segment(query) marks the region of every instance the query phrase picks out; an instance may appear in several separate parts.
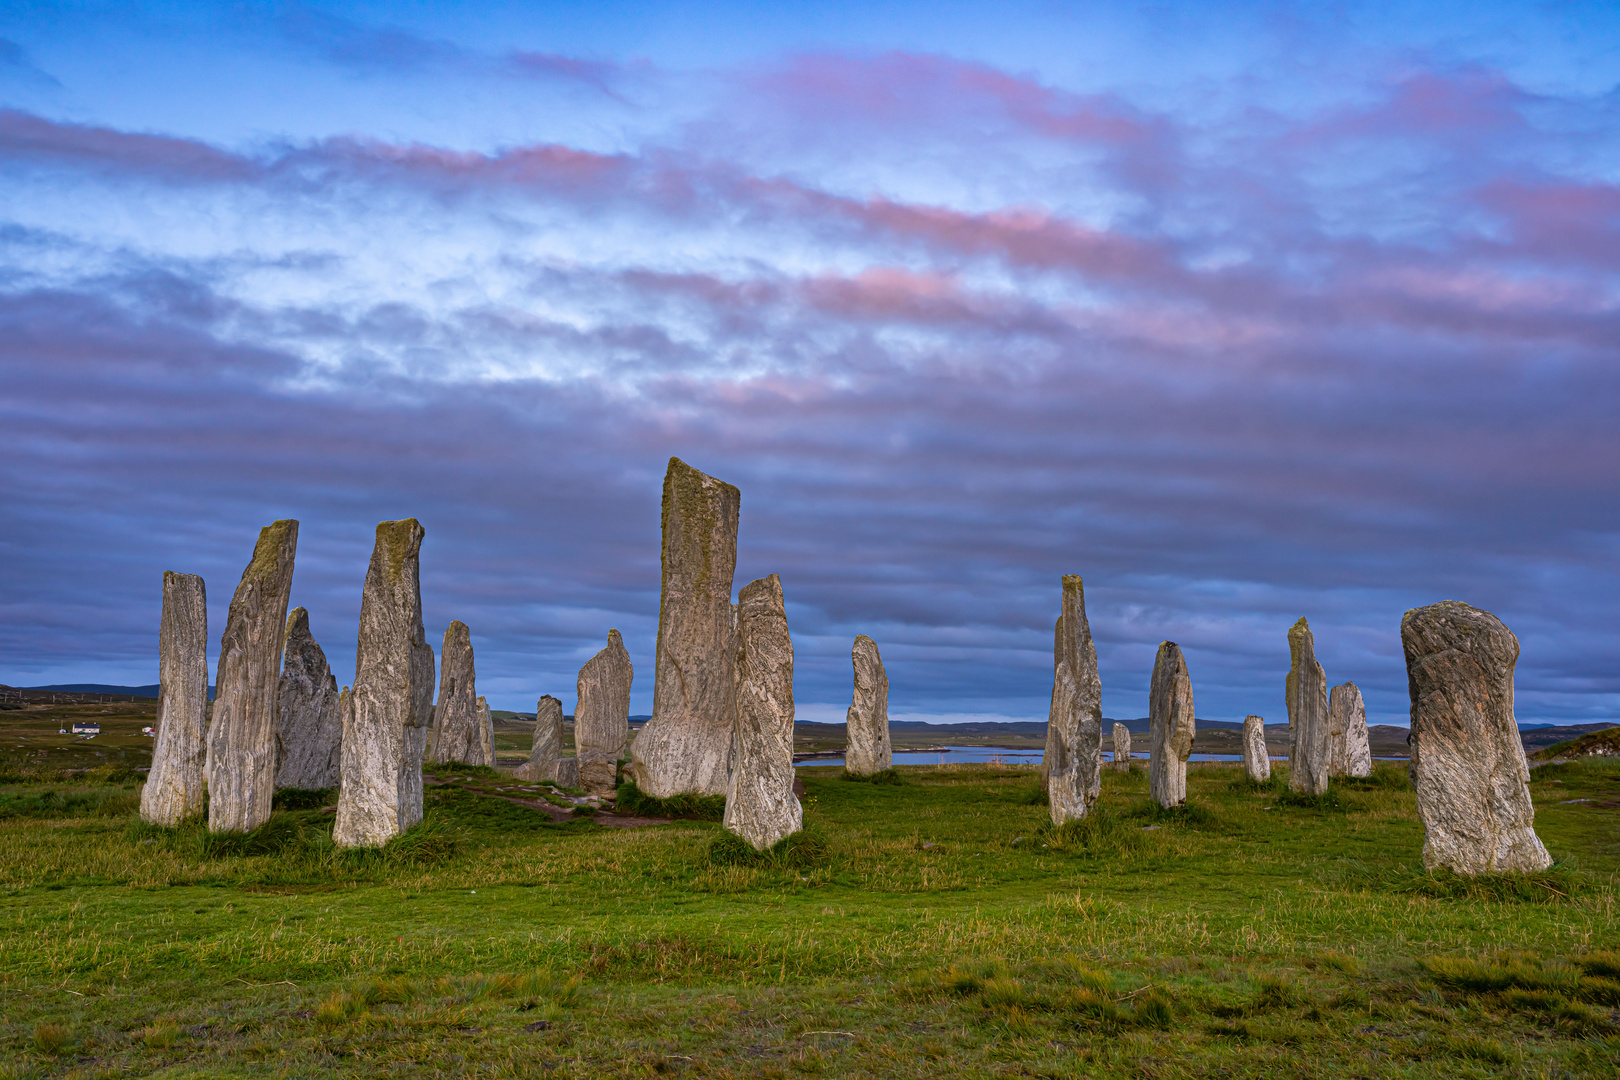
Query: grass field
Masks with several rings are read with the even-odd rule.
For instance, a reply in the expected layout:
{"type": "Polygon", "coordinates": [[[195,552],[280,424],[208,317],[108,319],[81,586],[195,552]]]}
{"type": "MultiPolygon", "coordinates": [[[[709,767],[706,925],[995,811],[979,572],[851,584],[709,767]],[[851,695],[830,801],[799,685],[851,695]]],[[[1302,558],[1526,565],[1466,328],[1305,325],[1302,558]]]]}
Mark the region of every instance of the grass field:
{"type": "Polygon", "coordinates": [[[1256,790],[1227,765],[1192,768],[1188,810],[1166,815],[1148,804],[1143,773],[1108,773],[1099,812],[1082,827],[1052,834],[1032,771],[976,766],[900,769],[902,784],[849,783],[836,768],[801,767],[811,843],[786,860],[723,860],[717,824],[685,821],[628,830],[550,816],[452,784],[430,790],[428,827],[383,853],[343,853],[330,847],[328,799],[307,797],[253,837],[218,840],[195,829],[155,830],[135,823],[138,786],[109,743],[92,774],[52,779],[38,750],[13,747],[0,793],[0,1076],[548,1076],[1037,1076],[1608,1077],[1620,1072],[1620,762],[1593,760],[1536,770],[1537,829],[1562,864],[1530,881],[1469,883],[1421,874],[1413,797],[1398,767],[1299,805],[1277,784],[1256,790]]]}

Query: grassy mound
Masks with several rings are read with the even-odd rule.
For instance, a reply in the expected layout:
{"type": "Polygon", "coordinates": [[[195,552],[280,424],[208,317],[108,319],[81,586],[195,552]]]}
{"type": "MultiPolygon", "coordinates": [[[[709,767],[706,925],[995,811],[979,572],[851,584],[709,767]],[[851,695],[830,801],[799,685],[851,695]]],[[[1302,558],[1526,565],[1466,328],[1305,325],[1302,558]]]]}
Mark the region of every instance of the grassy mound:
{"type": "Polygon", "coordinates": [[[662,817],[691,820],[720,821],[724,815],[725,799],[724,795],[706,796],[683,794],[666,799],[656,798],[642,793],[633,780],[624,780],[616,791],[615,812],[647,817],[662,817]]]}

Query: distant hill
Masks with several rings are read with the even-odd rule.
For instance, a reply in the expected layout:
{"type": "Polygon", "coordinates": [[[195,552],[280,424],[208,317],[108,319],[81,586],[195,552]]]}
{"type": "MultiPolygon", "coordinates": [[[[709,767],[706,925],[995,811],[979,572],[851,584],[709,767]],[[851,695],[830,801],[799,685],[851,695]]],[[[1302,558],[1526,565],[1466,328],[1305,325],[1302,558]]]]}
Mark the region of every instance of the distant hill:
{"type": "MultiPolygon", "coordinates": [[[[18,688],[25,691],[53,692],[153,698],[158,698],[160,691],[160,684],[153,684],[142,686],[129,686],[109,684],[55,684],[43,686],[18,688]]],[[[207,689],[208,699],[213,700],[216,688],[211,685],[207,689]]]]}

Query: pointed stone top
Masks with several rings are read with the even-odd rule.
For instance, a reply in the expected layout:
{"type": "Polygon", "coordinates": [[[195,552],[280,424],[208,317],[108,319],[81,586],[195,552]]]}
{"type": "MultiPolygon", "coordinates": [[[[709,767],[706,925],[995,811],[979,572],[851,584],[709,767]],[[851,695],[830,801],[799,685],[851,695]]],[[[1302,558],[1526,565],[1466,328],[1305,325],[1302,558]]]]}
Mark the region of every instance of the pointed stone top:
{"type": "Polygon", "coordinates": [[[740,494],[739,489],[691,466],[677,457],[671,456],[666,473],[666,490],[672,485],[695,484],[701,486],[717,485],[722,488],[740,494]]]}
{"type": "Polygon", "coordinates": [[[616,646],[620,649],[624,648],[620,632],[616,629],[610,629],[608,633],[608,644],[610,648],[616,646]]]}
{"type": "Polygon", "coordinates": [[[243,579],[265,580],[279,573],[282,560],[291,557],[297,541],[299,521],[291,519],[282,519],[262,528],[251,561],[244,571],[243,579]]]}
{"type": "Polygon", "coordinates": [[[739,607],[754,607],[760,602],[779,608],[783,606],[783,592],[778,574],[772,574],[766,577],[756,580],[743,587],[739,594],[739,607]],[[764,598],[762,601],[755,598],[764,598]]]}
{"type": "Polygon", "coordinates": [[[1164,656],[1179,655],[1181,650],[1178,644],[1172,641],[1165,640],[1161,642],[1158,652],[1160,656],[1164,656]]]}
{"type": "Polygon", "coordinates": [[[861,650],[864,646],[876,650],[877,644],[874,639],[864,634],[860,634],[855,637],[852,649],[852,652],[861,650]]]}
{"type": "Polygon", "coordinates": [[[444,649],[448,649],[454,644],[470,644],[470,631],[467,625],[459,620],[452,620],[447,627],[444,636],[444,649]]]}
{"type": "Polygon", "coordinates": [[[376,528],[376,546],[379,553],[383,555],[386,575],[389,582],[397,582],[403,572],[405,562],[418,554],[421,542],[425,535],[425,530],[415,518],[407,518],[394,521],[380,521],[376,528]]]}
{"type": "Polygon", "coordinates": [[[1291,664],[1297,666],[1303,658],[1308,661],[1314,661],[1314,637],[1305,617],[1300,617],[1287,633],[1291,654],[1291,664]]]}
{"type": "Polygon", "coordinates": [[[1074,574],[1066,574],[1062,576],[1062,587],[1066,590],[1072,589],[1079,590],[1083,589],[1083,576],[1074,574]]]}
{"type": "Polygon", "coordinates": [[[290,612],[284,633],[284,643],[295,635],[306,636],[310,635],[308,613],[306,609],[300,606],[295,608],[290,612]]]}

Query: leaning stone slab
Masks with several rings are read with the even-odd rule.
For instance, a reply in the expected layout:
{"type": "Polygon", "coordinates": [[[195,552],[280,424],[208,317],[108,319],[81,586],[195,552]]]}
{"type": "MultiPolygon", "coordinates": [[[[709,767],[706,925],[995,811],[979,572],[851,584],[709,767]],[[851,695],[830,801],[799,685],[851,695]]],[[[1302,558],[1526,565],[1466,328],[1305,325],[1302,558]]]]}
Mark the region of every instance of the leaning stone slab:
{"type": "Polygon", "coordinates": [[[582,667],[578,676],[574,733],[580,785],[590,794],[606,795],[616,791],[618,763],[624,754],[628,740],[628,717],[633,679],[633,667],[619,631],[609,630],[607,645],[582,667]]]}
{"type": "Polygon", "coordinates": [[[1270,755],[1265,741],[1264,722],[1261,717],[1251,714],[1245,718],[1242,730],[1242,743],[1245,772],[1248,779],[1257,783],[1268,781],[1271,774],[1270,755]]]}
{"type": "Polygon", "coordinates": [[[629,771],[642,791],[660,799],[684,793],[711,795],[727,791],[732,734],[736,719],[731,594],[735,564],[740,501],[739,490],[672,458],[666,475],[663,495],[662,591],[655,659],[653,712],[632,744],[629,771]]]}
{"type": "Polygon", "coordinates": [[[380,523],[362,597],[355,681],[344,715],[341,787],[333,838],[340,847],[380,846],[421,820],[423,811],[422,763],[433,706],[435,656],[426,641],[422,619],[419,577],[419,550],[425,531],[414,518],[380,523]]]}
{"type": "Polygon", "coordinates": [[[277,722],[275,787],[280,788],[321,789],[338,787],[341,775],[341,745],[342,725],[338,685],[323,650],[311,634],[307,610],[299,606],[290,613],[284,637],[283,665],[279,687],[279,713],[277,722]]]}
{"type": "Polygon", "coordinates": [[[1328,693],[1324,672],[1314,655],[1314,639],[1306,619],[1302,616],[1288,633],[1291,657],[1291,666],[1285,685],[1290,727],[1290,753],[1289,786],[1291,791],[1311,795],[1321,795],[1327,791],[1331,762],[1331,736],[1328,718],[1328,693]]]}
{"type": "Polygon", "coordinates": [[[1149,784],[1151,797],[1166,809],[1183,804],[1186,798],[1186,764],[1191,752],[1195,735],[1194,705],[1188,670],[1182,652],[1176,643],[1166,641],[1161,644],[1157,654],[1150,687],[1150,749],[1149,784]]]}
{"type": "Polygon", "coordinates": [[[1054,632],[1054,682],[1049,712],[1047,779],[1051,819],[1056,826],[1084,816],[1100,788],[1101,689],[1096,653],[1085,611],[1082,578],[1076,574],[1062,576],[1062,610],[1054,632]]]}
{"type": "Polygon", "coordinates": [[[580,789],[579,761],[577,757],[564,757],[557,763],[555,781],[561,787],[573,789],[580,789]]]}
{"type": "Polygon", "coordinates": [[[1528,770],[1514,714],[1514,677],[1519,641],[1494,615],[1454,600],[1406,611],[1401,626],[1411,701],[1410,772],[1416,791],[1418,813],[1425,827],[1424,864],[1431,869],[1444,866],[1459,874],[1537,871],[1550,866],[1552,860],[1533,829],[1534,811],[1528,787],[1528,770]]]}
{"type": "Polygon", "coordinates": [[[514,771],[514,778],[531,782],[547,780],[557,783],[557,766],[562,757],[563,741],[563,714],[560,700],[547,694],[538,700],[536,708],[536,723],[528,761],[514,771]]]}
{"type": "Polygon", "coordinates": [[[794,710],[793,687],[793,652],[779,577],[774,574],[746,585],[740,592],[736,657],[737,687],[737,719],[732,771],[728,781],[723,827],[749,841],[758,850],[765,850],[802,827],[802,809],[794,794],[793,739],[794,710]]]}
{"type": "Polygon", "coordinates": [[[1332,741],[1332,759],[1331,774],[1336,777],[1367,777],[1371,775],[1372,763],[1365,705],[1359,688],[1351,681],[1332,688],[1329,698],[1329,725],[1332,741]]]}
{"type": "Polygon", "coordinates": [[[440,763],[457,763],[471,765],[493,765],[493,760],[485,753],[483,723],[479,714],[474,655],[468,626],[456,619],[445,629],[439,661],[439,684],[438,701],[434,707],[431,740],[433,761],[440,763]]]}
{"type": "Polygon", "coordinates": [[[152,763],[141,793],[140,814],[147,822],[172,827],[201,813],[204,807],[207,686],[207,617],[204,581],[201,576],[164,571],[159,639],[160,689],[152,763]]]}
{"type": "Polygon", "coordinates": [[[1113,762],[1118,769],[1128,769],[1132,758],[1131,739],[1131,734],[1127,726],[1121,723],[1115,723],[1112,730],[1113,750],[1113,762]]]}
{"type": "Polygon", "coordinates": [[[892,768],[892,750],[887,711],[889,684],[877,644],[865,634],[856,636],[852,649],[853,681],[852,703],[846,714],[846,744],[845,771],[852,775],[867,776],[892,768]]]}
{"type": "Polygon", "coordinates": [[[228,609],[217,671],[215,699],[208,734],[209,830],[217,832],[246,832],[257,828],[270,817],[275,783],[280,673],[299,522],[283,519],[264,527],[228,609]]]}

